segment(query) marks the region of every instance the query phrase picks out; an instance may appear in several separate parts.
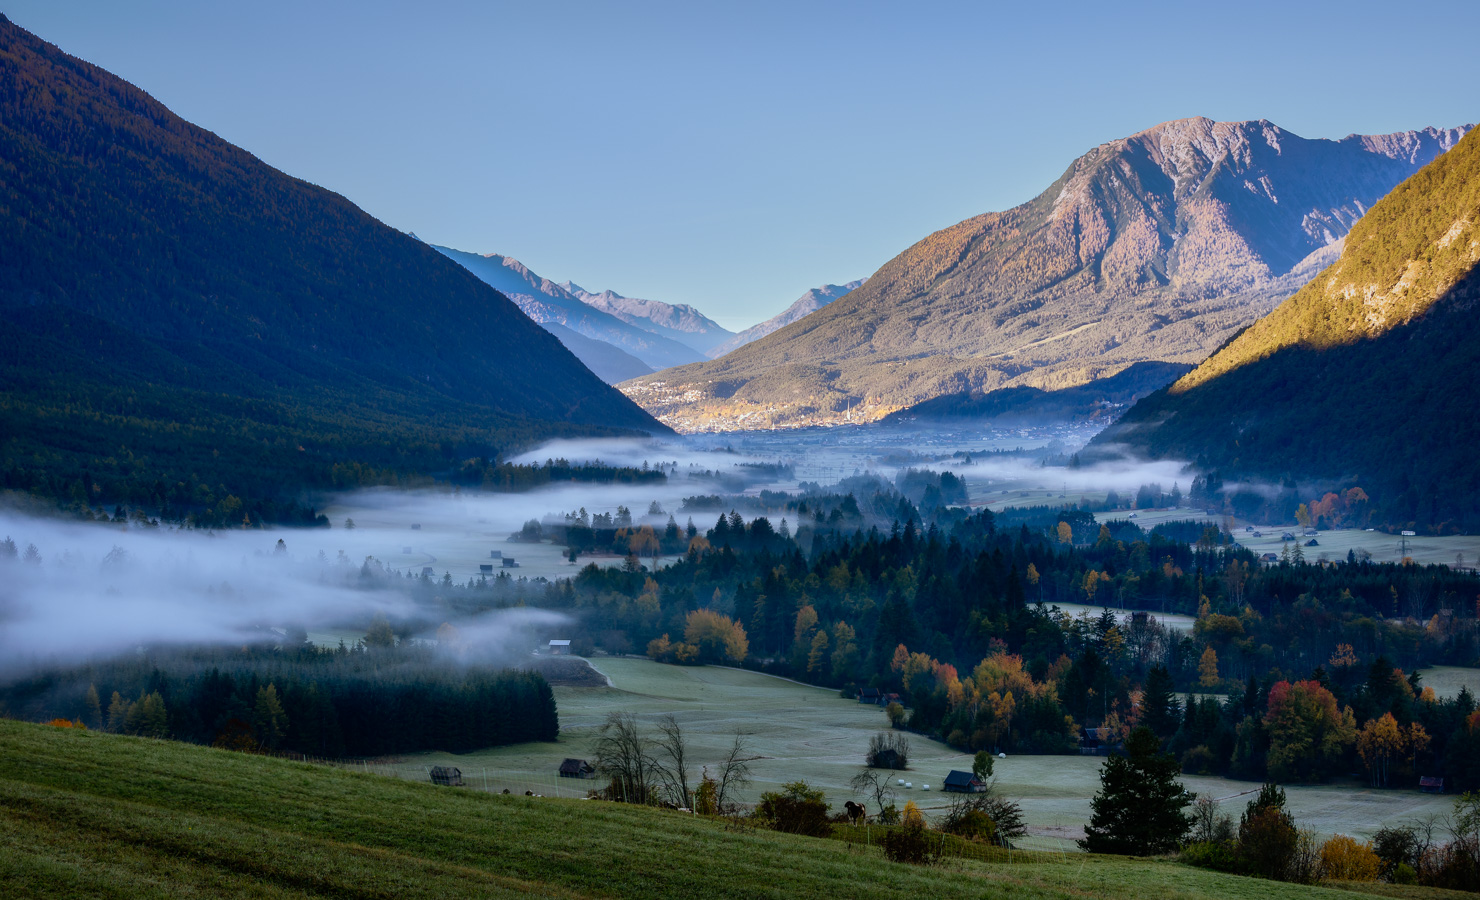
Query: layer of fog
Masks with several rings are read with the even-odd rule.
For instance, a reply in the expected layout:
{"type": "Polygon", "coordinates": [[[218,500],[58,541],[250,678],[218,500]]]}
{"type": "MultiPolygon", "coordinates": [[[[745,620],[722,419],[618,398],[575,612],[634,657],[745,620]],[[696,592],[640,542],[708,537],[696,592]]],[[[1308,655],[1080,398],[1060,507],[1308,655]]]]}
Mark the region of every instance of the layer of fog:
{"type": "MultiPolygon", "coordinates": [[[[1036,458],[1010,456],[975,457],[969,465],[961,462],[944,463],[940,466],[975,483],[987,482],[989,491],[995,491],[994,485],[1028,485],[1057,490],[1064,487],[1073,492],[1102,491],[1134,494],[1141,485],[1159,484],[1168,492],[1177,483],[1186,494],[1192,477],[1187,471],[1187,463],[1174,460],[1144,460],[1126,456],[1076,467],[1066,466],[1043,467],[1036,458]]],[[[991,499],[990,495],[972,499],[991,499]]]]}
{"type": "MultiPolygon", "coordinates": [[[[757,474],[743,463],[786,461],[773,444],[764,457],[670,441],[561,442],[529,452],[524,461],[560,458],[634,466],[679,466],[666,481],[631,484],[557,483],[519,494],[448,488],[434,491],[364,490],[331,498],[331,529],[266,529],[206,531],[41,518],[0,510],[0,538],[12,537],[24,558],[28,544],[37,547],[38,559],[0,560],[0,669],[87,658],[159,643],[234,644],[274,638],[289,627],[354,637],[376,615],[412,620],[420,617],[401,573],[451,576],[459,584],[487,574],[532,578],[569,576],[578,571],[555,545],[508,542],[527,520],[560,523],[568,512],[613,513],[625,505],[636,523],[665,524],[670,513],[685,526],[684,498],[756,488],[775,475],[757,474]],[[505,569],[495,556],[518,556],[519,568],[505,569]],[[726,473],[724,485],[702,475],[711,470],[726,473]],[[390,573],[395,577],[365,578],[361,570],[390,573]]],[[[1106,462],[1081,468],[1044,468],[1028,457],[992,456],[914,464],[964,476],[972,483],[974,503],[988,500],[998,485],[1064,485],[1076,490],[1134,492],[1141,484],[1187,481],[1182,465],[1175,462],[1106,462]],[[977,485],[990,481],[987,495],[977,485]]],[[[564,620],[511,611],[501,616],[455,622],[464,655],[526,653],[564,620]]],[[[699,529],[712,527],[715,511],[691,515],[699,529]]],[[[594,559],[602,565],[621,565],[621,559],[594,559]]],[[[883,476],[889,467],[869,466],[883,476]]]]}

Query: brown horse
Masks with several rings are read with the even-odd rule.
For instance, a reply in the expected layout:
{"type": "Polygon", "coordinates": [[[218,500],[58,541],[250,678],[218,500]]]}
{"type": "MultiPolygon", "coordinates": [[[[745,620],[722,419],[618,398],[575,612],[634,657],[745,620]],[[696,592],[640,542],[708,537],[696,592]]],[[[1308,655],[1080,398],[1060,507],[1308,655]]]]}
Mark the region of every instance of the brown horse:
{"type": "Polygon", "coordinates": [[[866,807],[851,800],[850,800],[845,802],[844,806],[846,814],[850,822],[856,826],[860,821],[867,819],[866,807]]]}

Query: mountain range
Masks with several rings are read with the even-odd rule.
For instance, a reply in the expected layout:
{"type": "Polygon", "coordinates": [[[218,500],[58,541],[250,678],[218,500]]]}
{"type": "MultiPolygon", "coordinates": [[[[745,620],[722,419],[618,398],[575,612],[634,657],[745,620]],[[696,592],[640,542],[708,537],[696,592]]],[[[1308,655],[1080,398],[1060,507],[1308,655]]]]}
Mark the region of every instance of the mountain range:
{"type": "MultiPolygon", "coordinates": [[[[1189,460],[1231,498],[1236,510],[1263,505],[1271,484],[1299,485],[1311,500],[1326,492],[1320,513],[1357,522],[1356,504],[1370,504],[1379,520],[1446,533],[1480,528],[1480,421],[1476,417],[1475,385],[1480,353],[1480,133],[1472,132],[1449,151],[1395,188],[1353,226],[1337,262],[1178,381],[1137,403],[1117,424],[1094,439],[1090,452],[1189,460]]],[[[1290,491],[1291,505],[1303,495],[1290,491]]]]}
{"type": "Polygon", "coordinates": [[[747,344],[760,339],[815,312],[859,287],[867,279],[859,279],[843,285],[827,284],[811,289],[805,293],[782,312],[758,324],[733,335],[728,339],[714,346],[706,352],[710,359],[719,358],[747,344]]]}
{"type": "Polygon", "coordinates": [[[714,347],[732,337],[732,333],[705,316],[693,306],[626,297],[613,291],[590,292],[567,280],[561,287],[588,305],[614,316],[630,324],[689,347],[706,356],[711,356],[714,347]]]}
{"type": "Polygon", "coordinates": [[[649,330],[639,327],[585,302],[560,285],[533,272],[516,259],[498,254],[481,255],[439,246],[430,246],[509,298],[533,321],[542,325],[554,323],[585,337],[613,345],[653,369],[659,369],[703,359],[703,355],[692,348],[649,330]]]}
{"type": "Polygon", "coordinates": [[[284,174],[243,150],[180,118],[140,89],[43,41],[0,16],[0,341],[0,485],[88,504],[107,500],[195,510],[218,522],[227,514],[274,518],[303,488],[386,482],[455,466],[468,457],[491,456],[554,435],[645,433],[667,430],[595,376],[505,297],[419,241],[382,224],[339,195],[284,174]]]}
{"type": "Polygon", "coordinates": [[[1051,390],[1105,378],[1140,360],[1196,364],[1335,260],[1346,231],[1383,195],[1457,142],[1468,127],[1324,140],[1304,139],[1266,121],[1222,122],[1198,118],[1169,122],[1093,149],[1073,162],[1058,180],[1035,198],[1011,210],[977,216],[929,236],[885,264],[856,291],[722,358],[628,381],[621,388],[663,421],[682,430],[827,423],[874,419],[944,394],[973,394],[1021,384],[1051,390]]]}

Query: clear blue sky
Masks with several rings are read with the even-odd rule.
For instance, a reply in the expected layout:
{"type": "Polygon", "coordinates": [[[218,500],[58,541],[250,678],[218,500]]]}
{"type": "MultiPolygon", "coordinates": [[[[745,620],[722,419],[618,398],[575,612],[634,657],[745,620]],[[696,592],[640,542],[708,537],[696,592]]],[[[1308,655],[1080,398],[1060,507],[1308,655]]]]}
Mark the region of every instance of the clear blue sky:
{"type": "Polygon", "coordinates": [[[14,0],[0,8],[22,27],[137,84],[184,116],[294,175],[336,190],[392,226],[462,249],[514,255],[544,276],[653,299],[692,303],[731,329],[771,316],[812,285],[861,277],[930,232],[981,212],[1009,207],[1036,195],[1085,149],[1169,119],[1200,115],[1227,120],[1265,118],[1306,137],[1334,137],[1480,120],[1474,69],[1480,2],[1217,3],[682,3],[276,2],[14,0]]]}

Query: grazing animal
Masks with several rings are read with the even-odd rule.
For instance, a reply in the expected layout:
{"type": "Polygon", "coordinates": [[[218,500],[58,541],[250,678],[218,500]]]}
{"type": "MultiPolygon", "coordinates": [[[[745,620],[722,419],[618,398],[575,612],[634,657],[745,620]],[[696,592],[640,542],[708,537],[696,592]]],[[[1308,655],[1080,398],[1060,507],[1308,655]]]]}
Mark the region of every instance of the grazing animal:
{"type": "Polygon", "coordinates": [[[866,807],[851,800],[845,802],[844,806],[846,814],[850,822],[855,825],[861,820],[866,818],[866,807]]]}

